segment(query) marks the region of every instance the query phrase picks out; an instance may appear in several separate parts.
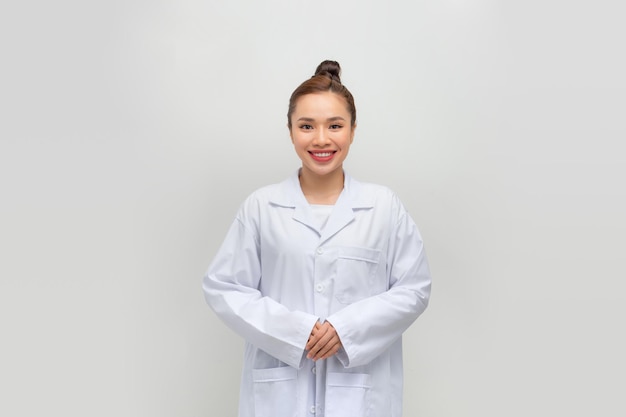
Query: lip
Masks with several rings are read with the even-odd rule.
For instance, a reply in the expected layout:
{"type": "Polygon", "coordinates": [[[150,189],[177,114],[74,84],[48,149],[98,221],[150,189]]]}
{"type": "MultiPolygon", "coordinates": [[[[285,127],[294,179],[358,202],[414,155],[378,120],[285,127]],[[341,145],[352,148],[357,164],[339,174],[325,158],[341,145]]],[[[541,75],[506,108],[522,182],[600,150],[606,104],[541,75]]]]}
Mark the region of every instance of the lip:
{"type": "Polygon", "coordinates": [[[312,159],[318,162],[327,162],[333,159],[334,156],[337,151],[333,150],[328,150],[330,151],[309,151],[307,152],[311,155],[312,159]]]}

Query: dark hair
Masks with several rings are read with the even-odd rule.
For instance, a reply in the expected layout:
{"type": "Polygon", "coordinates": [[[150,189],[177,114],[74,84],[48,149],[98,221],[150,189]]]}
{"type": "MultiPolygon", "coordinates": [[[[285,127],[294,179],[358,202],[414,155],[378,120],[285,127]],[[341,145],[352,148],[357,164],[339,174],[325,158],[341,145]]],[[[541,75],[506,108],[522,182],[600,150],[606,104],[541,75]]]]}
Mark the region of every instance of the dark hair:
{"type": "Polygon", "coordinates": [[[353,97],[349,90],[342,84],[340,78],[341,68],[338,62],[334,61],[326,60],[319,64],[313,76],[295,89],[290,98],[288,112],[287,116],[289,129],[291,129],[291,116],[295,110],[296,105],[299,98],[304,95],[331,91],[345,98],[347,109],[351,116],[351,126],[354,126],[356,122],[356,110],[353,97]]]}

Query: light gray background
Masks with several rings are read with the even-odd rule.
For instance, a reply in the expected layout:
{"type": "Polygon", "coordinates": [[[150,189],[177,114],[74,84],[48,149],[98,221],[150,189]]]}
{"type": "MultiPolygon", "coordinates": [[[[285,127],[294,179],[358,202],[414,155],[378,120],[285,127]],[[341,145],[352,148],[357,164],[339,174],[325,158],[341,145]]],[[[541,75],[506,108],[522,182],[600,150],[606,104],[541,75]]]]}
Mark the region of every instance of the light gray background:
{"type": "Polygon", "coordinates": [[[431,307],[405,335],[405,416],[625,416],[626,369],[624,327],[626,317],[624,116],[626,112],[623,11],[618,2],[376,1],[101,1],[3,2],[0,8],[0,416],[235,416],[242,342],[215,318],[203,299],[199,283],[241,201],[256,187],[281,180],[299,167],[284,124],[289,93],[325,58],[337,59],[344,68],[343,80],[356,97],[359,127],[346,167],[358,179],[386,184],[398,193],[420,227],[426,242],[434,279],[431,307]]]}

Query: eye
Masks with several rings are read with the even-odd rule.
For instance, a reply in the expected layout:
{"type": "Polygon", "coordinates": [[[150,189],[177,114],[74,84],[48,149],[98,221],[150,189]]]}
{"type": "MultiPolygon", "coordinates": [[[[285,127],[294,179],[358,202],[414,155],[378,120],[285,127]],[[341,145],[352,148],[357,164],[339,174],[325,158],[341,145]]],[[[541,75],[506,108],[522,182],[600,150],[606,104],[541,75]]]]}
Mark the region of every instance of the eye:
{"type": "Polygon", "coordinates": [[[337,130],[342,128],[343,126],[339,124],[333,124],[332,126],[331,124],[329,128],[332,130],[337,130]]]}
{"type": "Polygon", "coordinates": [[[300,124],[300,129],[306,130],[310,130],[314,128],[311,125],[307,124],[302,124],[301,126],[300,124]]]}

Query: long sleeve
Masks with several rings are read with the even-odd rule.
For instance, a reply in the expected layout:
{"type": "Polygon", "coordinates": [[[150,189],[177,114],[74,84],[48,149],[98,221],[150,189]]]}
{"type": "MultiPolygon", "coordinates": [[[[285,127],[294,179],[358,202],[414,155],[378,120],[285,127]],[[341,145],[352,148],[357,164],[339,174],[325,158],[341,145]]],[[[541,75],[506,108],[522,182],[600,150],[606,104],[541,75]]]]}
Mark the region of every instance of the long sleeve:
{"type": "Polygon", "coordinates": [[[421,237],[416,226],[408,214],[402,209],[398,220],[390,235],[386,260],[389,288],[386,292],[364,299],[350,305],[331,315],[326,319],[335,327],[344,347],[337,357],[345,367],[354,367],[369,363],[393,344],[411,324],[427,307],[430,294],[431,282],[429,269],[421,237]]]}
{"type": "Polygon", "coordinates": [[[312,328],[317,320],[316,316],[300,311],[291,311],[283,305],[264,295],[258,290],[262,276],[260,246],[259,240],[239,215],[230,228],[224,241],[203,279],[203,288],[206,300],[217,315],[234,331],[250,343],[292,367],[300,368],[304,360],[304,349],[312,328]]]}

